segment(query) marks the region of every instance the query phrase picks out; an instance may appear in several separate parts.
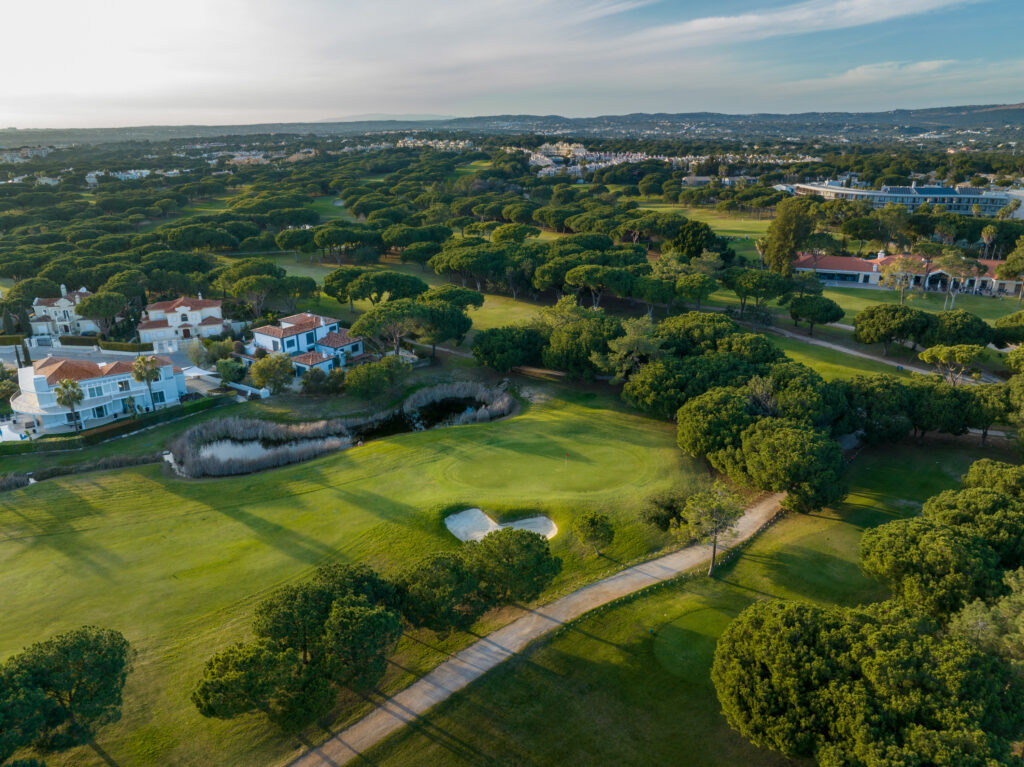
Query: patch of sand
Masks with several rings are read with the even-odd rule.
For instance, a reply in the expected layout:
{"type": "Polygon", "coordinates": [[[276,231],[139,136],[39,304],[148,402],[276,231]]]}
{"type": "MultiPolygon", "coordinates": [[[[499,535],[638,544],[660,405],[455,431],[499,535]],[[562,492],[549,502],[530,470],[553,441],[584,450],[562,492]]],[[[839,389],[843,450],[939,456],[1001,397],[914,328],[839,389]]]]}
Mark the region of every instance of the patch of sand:
{"type": "Polygon", "coordinates": [[[545,516],[538,516],[521,519],[504,525],[498,523],[478,508],[472,508],[445,517],[445,524],[448,530],[461,541],[478,541],[490,533],[506,527],[531,531],[550,539],[556,535],[558,530],[557,525],[549,518],[545,516]]]}

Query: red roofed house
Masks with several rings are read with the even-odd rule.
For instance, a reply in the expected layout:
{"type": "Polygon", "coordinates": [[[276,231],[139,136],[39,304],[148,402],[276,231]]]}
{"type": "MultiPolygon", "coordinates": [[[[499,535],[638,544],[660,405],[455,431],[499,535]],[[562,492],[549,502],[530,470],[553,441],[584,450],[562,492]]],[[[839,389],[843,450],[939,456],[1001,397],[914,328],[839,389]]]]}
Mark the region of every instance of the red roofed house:
{"type": "Polygon", "coordinates": [[[33,300],[30,324],[34,336],[48,336],[94,334],[99,333],[99,328],[93,320],[84,318],[77,314],[76,308],[81,300],[93,294],[84,287],[69,293],[64,285],[61,285],[61,296],[54,298],[42,298],[38,297],[33,300]]]}
{"type": "MultiPolygon", "coordinates": [[[[927,274],[927,288],[931,290],[945,290],[950,276],[934,262],[928,263],[922,257],[914,255],[894,256],[881,253],[871,260],[855,257],[802,255],[793,261],[793,271],[800,273],[815,272],[821,281],[847,287],[876,287],[884,284],[883,268],[898,258],[909,258],[919,265],[913,272],[912,284],[919,287],[927,274]]],[[[996,270],[1002,261],[981,259],[978,263],[985,269],[981,274],[967,278],[961,287],[957,278],[953,285],[961,291],[1016,295],[1021,288],[1022,282],[1014,280],[1001,280],[996,275],[996,270]]]]}
{"type": "Polygon", "coordinates": [[[20,420],[33,420],[38,430],[48,433],[73,430],[76,419],[84,429],[98,426],[135,411],[145,412],[160,407],[177,404],[187,391],[182,371],[172,366],[170,358],[156,356],[161,377],[152,384],[152,400],[147,385],[134,380],[130,360],[98,364],[88,360],[49,356],[17,371],[20,391],[11,400],[11,407],[20,420]],[[78,382],[85,396],[73,416],[69,409],[57,404],[55,388],[65,378],[78,382]]]}
{"type": "Polygon", "coordinates": [[[291,357],[297,375],[301,375],[313,367],[318,367],[327,372],[338,367],[345,367],[352,359],[363,354],[363,343],[362,338],[349,336],[345,329],[341,328],[337,319],[306,312],[286,317],[280,320],[279,326],[265,326],[254,329],[252,342],[247,350],[251,356],[259,348],[271,353],[283,353],[291,357]]]}
{"type": "Polygon", "coordinates": [[[231,330],[231,321],[222,317],[222,302],[218,300],[203,299],[201,295],[197,297],[182,297],[169,301],[154,303],[147,306],[142,319],[137,328],[142,343],[160,344],[185,339],[210,337],[225,334],[231,330]]]}

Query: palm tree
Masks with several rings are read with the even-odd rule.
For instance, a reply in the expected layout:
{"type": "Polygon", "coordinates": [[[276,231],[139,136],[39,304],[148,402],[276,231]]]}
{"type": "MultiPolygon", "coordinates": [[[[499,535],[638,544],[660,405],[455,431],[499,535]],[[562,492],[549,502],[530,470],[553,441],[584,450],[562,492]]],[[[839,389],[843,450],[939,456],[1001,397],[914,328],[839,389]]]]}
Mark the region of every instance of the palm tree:
{"type": "Polygon", "coordinates": [[[84,398],[84,394],[78,382],[72,379],[61,379],[55,388],[56,401],[58,405],[68,408],[72,417],[72,422],[76,431],[80,430],[81,426],[79,418],[76,415],[76,406],[82,402],[84,398]]]}
{"type": "Polygon", "coordinates": [[[150,401],[154,412],[156,409],[156,403],[153,397],[152,383],[160,379],[160,370],[157,358],[151,355],[145,357],[141,356],[135,359],[132,365],[132,376],[135,381],[145,383],[149,392],[150,401]]]}
{"type": "Polygon", "coordinates": [[[998,231],[993,225],[986,225],[981,232],[981,237],[985,246],[985,253],[984,257],[987,259],[992,242],[996,239],[998,231]]]}
{"type": "Polygon", "coordinates": [[[754,244],[760,259],[762,270],[765,266],[764,257],[767,247],[768,242],[766,237],[763,237],[756,239],[754,244]]]}

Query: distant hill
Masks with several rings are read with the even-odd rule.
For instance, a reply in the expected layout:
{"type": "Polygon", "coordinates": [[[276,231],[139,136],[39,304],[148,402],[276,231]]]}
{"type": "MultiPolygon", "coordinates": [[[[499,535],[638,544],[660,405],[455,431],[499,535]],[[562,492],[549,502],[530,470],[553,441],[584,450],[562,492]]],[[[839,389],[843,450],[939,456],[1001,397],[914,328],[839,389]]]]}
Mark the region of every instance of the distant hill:
{"type": "Polygon", "coordinates": [[[649,138],[690,137],[748,139],[775,137],[882,139],[948,131],[978,130],[992,135],[1019,138],[1024,126],[1024,104],[974,105],[875,112],[809,112],[800,114],[650,113],[571,118],[554,115],[498,115],[456,118],[434,115],[359,115],[341,120],[318,122],[215,126],[196,125],[54,130],[48,129],[0,130],[0,147],[78,143],[99,143],[121,141],[156,141],[191,138],[202,139],[260,134],[315,135],[355,135],[369,132],[415,130],[449,130],[488,133],[530,133],[612,137],[642,136],[649,138]]]}
{"type": "Polygon", "coordinates": [[[317,121],[323,123],[365,122],[368,121],[410,121],[414,122],[450,120],[455,118],[450,115],[424,114],[401,114],[369,113],[317,121]]]}

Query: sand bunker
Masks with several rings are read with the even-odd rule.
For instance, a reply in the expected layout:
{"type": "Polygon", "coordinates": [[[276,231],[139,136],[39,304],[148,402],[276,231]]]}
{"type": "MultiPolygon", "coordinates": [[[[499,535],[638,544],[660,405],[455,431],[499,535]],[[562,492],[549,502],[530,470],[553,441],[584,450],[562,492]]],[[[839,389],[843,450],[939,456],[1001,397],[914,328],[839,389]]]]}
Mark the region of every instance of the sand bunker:
{"type": "Polygon", "coordinates": [[[481,539],[491,532],[507,527],[535,532],[549,539],[553,538],[557,533],[558,529],[555,523],[549,518],[545,516],[538,516],[521,519],[505,525],[499,524],[478,508],[472,508],[445,517],[445,525],[452,534],[462,541],[476,541],[481,539]]]}

